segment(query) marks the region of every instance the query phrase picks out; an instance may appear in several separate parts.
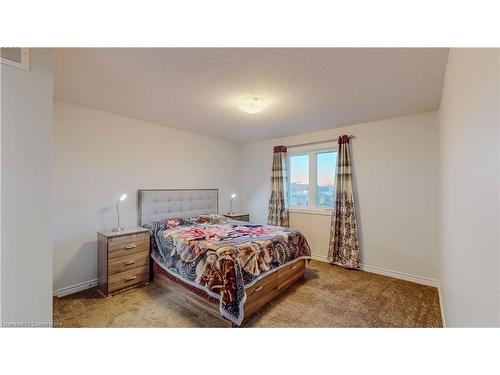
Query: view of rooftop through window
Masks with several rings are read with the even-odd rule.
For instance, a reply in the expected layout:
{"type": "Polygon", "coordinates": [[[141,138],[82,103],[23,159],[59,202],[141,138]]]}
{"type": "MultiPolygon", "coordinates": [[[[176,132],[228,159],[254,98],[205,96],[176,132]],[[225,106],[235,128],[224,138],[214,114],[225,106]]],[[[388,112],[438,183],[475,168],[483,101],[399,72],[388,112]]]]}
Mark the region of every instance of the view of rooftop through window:
{"type": "Polygon", "coordinates": [[[337,154],[334,150],[326,152],[311,153],[299,155],[291,155],[289,168],[290,172],[290,207],[306,207],[313,206],[327,208],[331,208],[333,205],[335,170],[337,154]],[[316,166],[313,174],[310,168],[310,157],[316,166]],[[315,198],[315,203],[311,204],[310,200],[315,198]],[[316,191],[311,191],[312,187],[316,191]],[[309,185],[312,181],[312,186],[309,185]]]}

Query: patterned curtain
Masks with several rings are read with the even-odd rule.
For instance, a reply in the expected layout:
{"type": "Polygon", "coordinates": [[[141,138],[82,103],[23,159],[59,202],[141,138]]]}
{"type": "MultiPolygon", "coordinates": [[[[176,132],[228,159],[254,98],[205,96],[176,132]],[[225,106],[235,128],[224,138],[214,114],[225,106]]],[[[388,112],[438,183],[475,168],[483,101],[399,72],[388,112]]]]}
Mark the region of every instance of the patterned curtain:
{"type": "Polygon", "coordinates": [[[349,140],[349,136],[345,135],[338,138],[339,149],[338,150],[336,176],[336,196],[332,216],[328,257],[328,261],[333,264],[342,266],[346,268],[359,268],[360,259],[359,246],[354,199],[353,191],[349,140]]]}
{"type": "Polygon", "coordinates": [[[289,226],[289,218],[287,200],[287,183],[288,179],[287,174],[287,160],[286,156],[287,148],[284,146],[275,146],[274,150],[271,183],[271,195],[269,201],[268,224],[271,225],[287,227],[289,226]]]}

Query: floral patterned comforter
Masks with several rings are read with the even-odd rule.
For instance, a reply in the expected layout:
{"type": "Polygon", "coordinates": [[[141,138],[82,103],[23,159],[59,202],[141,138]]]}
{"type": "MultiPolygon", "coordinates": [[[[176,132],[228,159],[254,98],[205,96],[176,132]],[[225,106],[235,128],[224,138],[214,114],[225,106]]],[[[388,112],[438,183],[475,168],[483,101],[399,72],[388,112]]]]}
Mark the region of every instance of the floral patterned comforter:
{"type": "Polygon", "coordinates": [[[303,259],[310,259],[310,248],[304,236],[299,232],[288,228],[273,226],[266,226],[230,220],[220,215],[208,215],[184,219],[167,219],[145,225],[152,233],[152,258],[167,272],[192,286],[200,289],[220,301],[220,311],[223,316],[240,326],[243,319],[243,307],[246,300],[245,288],[250,286],[266,275],[291,262],[303,259]]]}

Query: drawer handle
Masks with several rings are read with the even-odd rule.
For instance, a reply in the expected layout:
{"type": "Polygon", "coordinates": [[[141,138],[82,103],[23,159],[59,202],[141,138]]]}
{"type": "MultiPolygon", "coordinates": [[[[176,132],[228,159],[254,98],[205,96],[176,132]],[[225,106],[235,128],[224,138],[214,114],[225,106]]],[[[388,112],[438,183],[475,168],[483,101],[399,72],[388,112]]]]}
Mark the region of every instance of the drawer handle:
{"type": "Polygon", "coordinates": [[[260,286],[256,288],[253,293],[256,293],[263,289],[263,286],[260,286]]]}
{"type": "Polygon", "coordinates": [[[126,251],[127,250],[136,248],[138,246],[135,244],[131,244],[126,246],[125,247],[126,251]]]}
{"type": "Polygon", "coordinates": [[[133,277],[128,277],[124,280],[127,282],[132,281],[138,277],[136,276],[131,276],[133,277]]]}
{"type": "Polygon", "coordinates": [[[134,260],[130,260],[126,262],[125,261],[125,265],[129,266],[127,265],[132,265],[136,263],[136,261],[134,260]]]}

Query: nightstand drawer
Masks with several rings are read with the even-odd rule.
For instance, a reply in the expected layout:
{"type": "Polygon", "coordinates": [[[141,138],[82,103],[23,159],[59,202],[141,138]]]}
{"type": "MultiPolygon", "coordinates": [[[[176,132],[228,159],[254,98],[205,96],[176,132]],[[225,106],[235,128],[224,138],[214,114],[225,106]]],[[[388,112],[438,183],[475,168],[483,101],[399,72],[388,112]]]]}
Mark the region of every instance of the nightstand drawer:
{"type": "Polygon", "coordinates": [[[113,258],[128,255],[133,253],[142,252],[149,252],[149,235],[145,234],[138,234],[136,235],[124,236],[108,242],[108,246],[109,258],[113,258]]]}
{"type": "Polygon", "coordinates": [[[234,214],[232,215],[226,214],[223,215],[228,218],[233,220],[249,222],[250,220],[249,214],[234,214]]]}
{"type": "Polygon", "coordinates": [[[108,275],[112,275],[118,273],[130,270],[137,267],[146,266],[149,264],[149,252],[141,251],[141,252],[130,254],[126,256],[121,257],[117,257],[109,260],[108,267],[108,275]]]}
{"type": "Polygon", "coordinates": [[[116,291],[120,289],[129,287],[139,283],[147,281],[149,277],[149,266],[143,266],[128,271],[115,274],[109,276],[108,286],[110,293],[116,291]]]}

